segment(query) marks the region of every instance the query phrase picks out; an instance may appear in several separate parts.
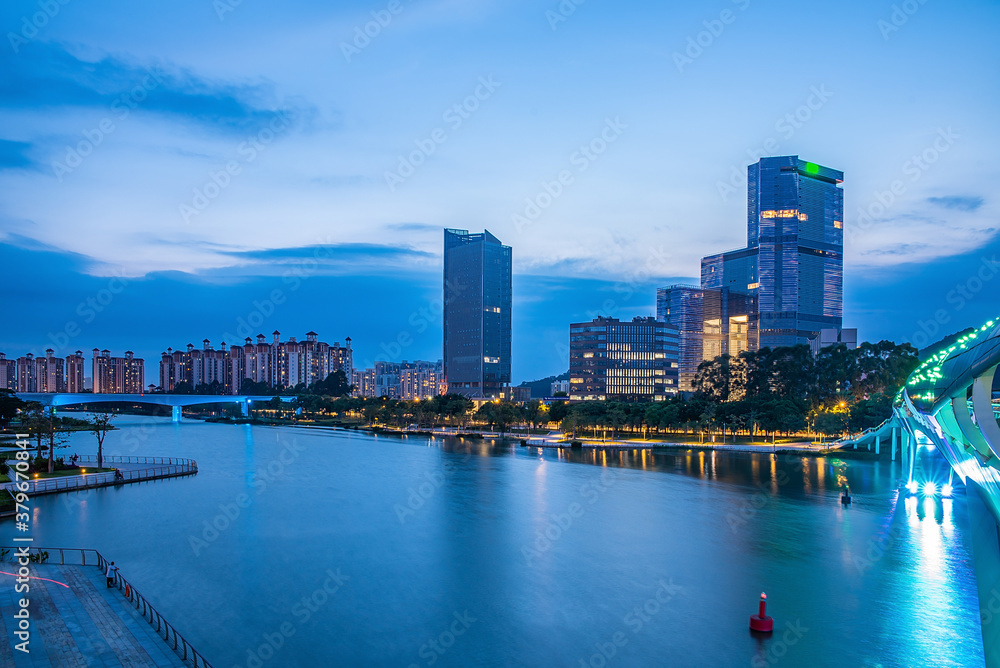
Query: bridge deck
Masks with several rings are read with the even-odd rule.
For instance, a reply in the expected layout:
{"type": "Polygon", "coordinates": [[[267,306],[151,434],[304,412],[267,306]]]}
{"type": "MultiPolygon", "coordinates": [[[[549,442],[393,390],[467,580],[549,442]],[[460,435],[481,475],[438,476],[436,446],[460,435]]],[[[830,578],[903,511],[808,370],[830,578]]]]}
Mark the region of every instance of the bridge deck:
{"type": "MultiPolygon", "coordinates": [[[[49,564],[29,566],[32,575],[64,583],[69,587],[43,580],[31,579],[29,591],[31,623],[30,654],[13,649],[19,641],[14,634],[14,617],[21,595],[14,591],[15,579],[9,575],[0,575],[0,614],[4,631],[0,638],[0,665],[21,668],[76,666],[129,667],[177,667],[187,665],[128,602],[117,588],[106,588],[102,571],[95,566],[84,566],[49,564]]],[[[18,568],[15,563],[5,562],[0,565],[0,570],[12,572],[18,568]]]]}

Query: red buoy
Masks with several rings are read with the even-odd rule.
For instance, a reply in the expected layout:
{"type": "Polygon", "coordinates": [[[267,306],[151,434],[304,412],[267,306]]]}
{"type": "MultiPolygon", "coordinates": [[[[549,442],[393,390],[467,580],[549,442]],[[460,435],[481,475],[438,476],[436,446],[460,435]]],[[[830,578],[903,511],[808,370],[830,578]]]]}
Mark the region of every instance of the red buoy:
{"type": "Polygon", "coordinates": [[[758,614],[750,616],[750,628],[752,631],[765,632],[773,632],[773,619],[766,615],[766,593],[761,593],[758,614]]]}

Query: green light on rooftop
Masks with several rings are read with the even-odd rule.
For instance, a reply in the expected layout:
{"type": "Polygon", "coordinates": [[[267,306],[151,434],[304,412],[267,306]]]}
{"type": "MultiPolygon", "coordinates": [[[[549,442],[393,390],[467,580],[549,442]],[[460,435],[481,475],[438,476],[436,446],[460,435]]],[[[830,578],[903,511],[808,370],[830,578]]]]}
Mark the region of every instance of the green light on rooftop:
{"type": "Polygon", "coordinates": [[[810,174],[818,174],[820,170],[819,166],[815,163],[807,162],[805,167],[805,171],[810,174]]]}

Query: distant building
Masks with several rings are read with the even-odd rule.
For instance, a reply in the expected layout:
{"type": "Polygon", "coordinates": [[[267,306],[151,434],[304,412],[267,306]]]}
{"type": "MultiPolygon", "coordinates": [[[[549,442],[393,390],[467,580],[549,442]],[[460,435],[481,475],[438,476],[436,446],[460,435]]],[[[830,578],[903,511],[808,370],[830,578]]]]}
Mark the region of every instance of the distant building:
{"type": "Polygon", "coordinates": [[[85,371],[86,358],[83,356],[83,352],[79,350],[73,354],[66,357],[66,391],[70,393],[81,393],[86,390],[85,371]]]}
{"type": "Polygon", "coordinates": [[[59,357],[55,357],[53,349],[47,349],[45,358],[36,358],[36,384],[38,392],[49,393],[66,392],[66,377],[65,360],[59,357]]]}
{"type": "Polygon", "coordinates": [[[510,388],[511,392],[511,396],[510,397],[512,401],[521,403],[529,401],[532,399],[531,386],[516,386],[510,388]]]}
{"type": "Polygon", "coordinates": [[[140,358],[135,358],[133,351],[126,351],[125,357],[112,357],[109,350],[100,350],[94,347],[92,362],[93,392],[99,394],[141,394],[145,391],[144,372],[144,360],[140,358]]]}
{"type": "Polygon", "coordinates": [[[355,387],[354,396],[364,398],[376,398],[375,368],[369,368],[356,371],[353,375],[352,385],[355,387]]]}
{"type": "Polygon", "coordinates": [[[570,324],[570,400],[662,400],[678,392],[678,330],[676,326],[650,317],[636,317],[630,322],[623,322],[613,318],[599,317],[590,322],[570,324]]]}
{"type": "Polygon", "coordinates": [[[242,346],[234,345],[228,348],[224,341],[216,351],[208,339],[203,339],[201,350],[189,343],[183,351],[170,348],[160,356],[160,387],[167,392],[173,391],[179,383],[185,382],[193,389],[201,385],[216,383],[220,393],[231,395],[241,394],[244,381],[264,383],[271,389],[278,390],[303,384],[308,386],[325,379],[331,373],[342,370],[350,384],[353,373],[353,356],[350,337],[346,337],[344,347],[338,342],[331,344],[319,341],[316,332],[307,332],[305,341],[298,341],[294,336],[284,343],[280,339],[280,332],[274,331],[272,342],[268,343],[264,334],[258,334],[255,342],[247,336],[242,346]]]}
{"type": "Polygon", "coordinates": [[[406,400],[423,400],[432,398],[438,395],[439,391],[441,373],[440,368],[440,362],[436,364],[418,362],[411,368],[403,368],[399,375],[399,398],[406,400]]]}
{"type": "Polygon", "coordinates": [[[679,338],[679,387],[681,391],[693,391],[698,367],[702,362],[714,359],[723,354],[736,355],[745,350],[757,349],[757,338],[754,295],[735,293],[726,288],[713,289],[679,285],[657,289],[657,319],[677,326],[679,338]]]}
{"type": "Polygon", "coordinates": [[[31,393],[38,392],[37,373],[37,365],[33,354],[29,353],[27,355],[17,358],[16,363],[17,389],[17,393],[31,393]]]}
{"type": "Polygon", "coordinates": [[[13,391],[17,391],[17,364],[16,360],[7,360],[5,353],[0,353],[0,389],[7,389],[13,391]]]}
{"type": "Polygon", "coordinates": [[[470,234],[467,230],[445,229],[444,234],[444,266],[443,361],[449,392],[479,398],[494,398],[504,396],[511,377],[511,315],[512,295],[511,288],[512,262],[511,249],[487,231],[480,234],[470,234]]]}
{"type": "Polygon", "coordinates": [[[569,380],[562,380],[551,383],[550,388],[550,396],[554,396],[558,393],[562,393],[568,395],[570,391],[570,384],[569,380]]]}

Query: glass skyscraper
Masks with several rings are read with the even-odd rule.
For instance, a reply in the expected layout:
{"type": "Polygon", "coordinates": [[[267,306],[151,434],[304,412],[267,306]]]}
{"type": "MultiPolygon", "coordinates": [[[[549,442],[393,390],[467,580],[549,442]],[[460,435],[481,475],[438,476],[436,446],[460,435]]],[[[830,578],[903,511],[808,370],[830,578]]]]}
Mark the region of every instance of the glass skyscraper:
{"type": "Polygon", "coordinates": [[[758,297],[760,345],[773,347],[808,343],[823,329],[841,329],[843,305],[843,207],[842,172],[801,160],[796,155],[763,159],[748,168],[748,248],[758,248],[758,297]]]}
{"type": "Polygon", "coordinates": [[[702,288],[724,289],[753,296],[760,347],[772,347],[808,344],[824,329],[842,330],[843,289],[843,172],[801,160],[796,156],[767,157],[748,167],[747,228],[747,248],[705,257],[702,261],[702,288]]]}
{"type": "Polygon", "coordinates": [[[511,378],[511,314],[512,292],[511,287],[512,265],[511,249],[487,231],[480,234],[471,234],[466,230],[444,229],[444,275],[443,350],[444,372],[449,392],[474,397],[504,397],[511,378]]]}

